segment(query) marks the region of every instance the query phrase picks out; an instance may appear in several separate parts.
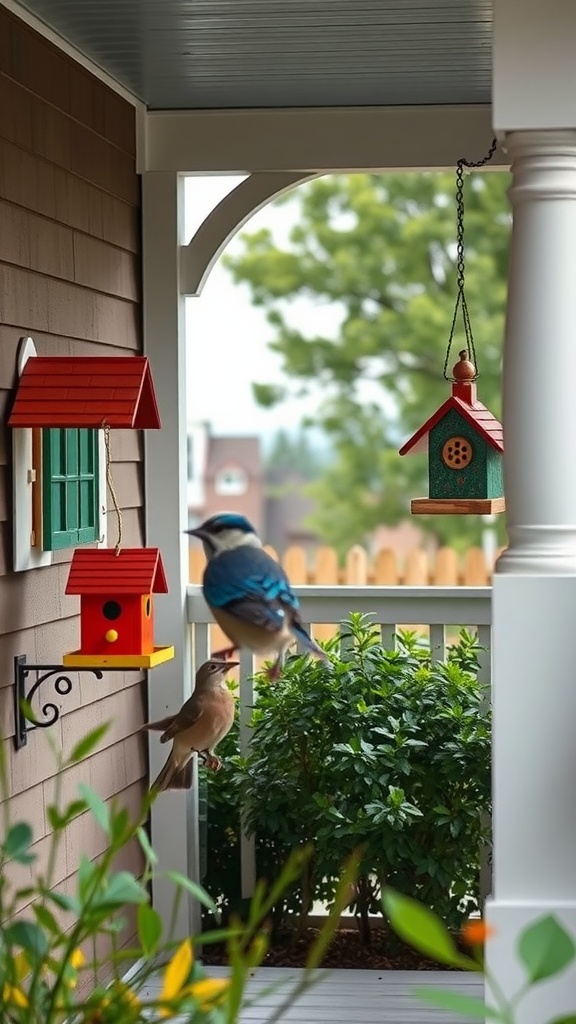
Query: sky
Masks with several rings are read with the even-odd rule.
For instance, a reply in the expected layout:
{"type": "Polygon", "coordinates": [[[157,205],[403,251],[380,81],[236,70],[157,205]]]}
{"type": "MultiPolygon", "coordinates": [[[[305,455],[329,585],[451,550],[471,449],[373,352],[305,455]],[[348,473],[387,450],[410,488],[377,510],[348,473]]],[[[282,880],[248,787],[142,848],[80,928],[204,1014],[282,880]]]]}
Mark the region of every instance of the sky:
{"type": "MultiPolygon", "coordinates": [[[[253,400],[251,382],[285,383],[280,357],[268,350],[267,343],[273,339],[273,332],[266,322],[264,311],[251,305],[249,288],[235,285],[220,259],[210,274],[200,297],[187,299],[186,332],[188,347],[188,420],[209,420],[214,434],[257,434],[268,438],[281,428],[295,429],[306,414],[314,412],[321,398],[321,393],[317,388],[309,398],[295,399],[271,409],[261,409],[253,400]]],[[[190,177],[186,184],[186,236],[189,240],[201,222],[218,202],[244,178],[238,176],[190,177]]],[[[338,320],[338,310],[327,307],[317,308],[309,299],[293,303],[291,318],[295,325],[302,326],[312,333],[332,333],[338,320]]],[[[266,226],[272,229],[279,242],[285,241],[294,220],[294,208],[289,205],[277,208],[269,204],[247,223],[242,230],[253,231],[266,226]]],[[[241,249],[238,234],[228,245],[226,253],[238,253],[241,249]]]]}

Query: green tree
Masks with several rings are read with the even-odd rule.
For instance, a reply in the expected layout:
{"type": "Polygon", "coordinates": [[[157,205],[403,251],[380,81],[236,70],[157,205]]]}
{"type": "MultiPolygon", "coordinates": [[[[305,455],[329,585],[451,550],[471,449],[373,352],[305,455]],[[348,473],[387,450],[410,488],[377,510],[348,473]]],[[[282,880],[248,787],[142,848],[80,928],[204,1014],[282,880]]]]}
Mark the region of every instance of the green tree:
{"type": "Polygon", "coordinates": [[[300,428],[299,432],[292,434],[284,429],[279,429],[273,437],[271,446],[266,458],[266,466],[267,474],[274,478],[278,475],[290,470],[304,480],[312,480],[316,479],[328,461],[327,457],[322,455],[313,445],[305,429],[300,428]]]}
{"type": "MultiPolygon", "coordinates": [[[[263,307],[274,334],[269,346],[281,355],[288,384],[282,388],[257,381],[253,391],[260,404],[269,406],[319,386],[324,394],[313,422],[328,433],[336,457],[313,486],[320,507],[314,524],[326,540],[342,548],[362,539],[379,523],[393,524],[408,515],[410,497],[427,494],[426,456],[398,457],[398,448],[451,393],[442,373],[456,296],[454,175],[445,173],[396,173],[322,177],[276,202],[292,205],[294,222],[286,246],[278,245],[270,229],[242,233],[240,254],[225,259],[235,281],[249,284],[253,303],[263,307]],[[332,335],[312,335],[296,325],[291,301],[304,297],[338,311],[338,324],[332,335]]],[[[509,174],[494,171],[465,177],[466,291],[480,370],[479,397],[498,417],[500,410],[501,351],[510,217],[506,196],[509,174]]],[[[452,544],[477,542],[481,528],[480,517],[422,517],[421,525],[452,544]]],[[[459,320],[450,358],[450,368],[464,344],[463,326],[459,320]]]]}

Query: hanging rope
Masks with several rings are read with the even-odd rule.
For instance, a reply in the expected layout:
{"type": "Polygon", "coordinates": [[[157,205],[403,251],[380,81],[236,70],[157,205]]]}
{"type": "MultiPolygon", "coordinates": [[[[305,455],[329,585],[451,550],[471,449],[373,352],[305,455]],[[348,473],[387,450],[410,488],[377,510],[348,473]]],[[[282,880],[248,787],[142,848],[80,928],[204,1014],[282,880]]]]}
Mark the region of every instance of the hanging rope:
{"type": "Polygon", "coordinates": [[[118,501],[113,482],[111,472],[110,426],[108,423],[104,422],[102,426],[104,434],[104,440],[106,457],[105,468],[107,485],[112,498],[113,504],[117,519],[117,542],[115,548],[115,554],[119,555],[121,549],[122,539],[122,513],[118,501]]]}
{"type": "MultiPolygon", "coordinates": [[[[478,161],[471,161],[461,158],[457,161],[456,178],[457,238],[456,266],[457,274],[457,295],[447,348],[443,371],[444,379],[451,381],[456,380],[448,372],[451,351],[459,310],[463,321],[468,357],[474,364],[477,370],[477,361],[475,347],[465,291],[464,221],[464,168],[471,169],[483,167],[492,157],[497,147],[497,139],[493,138],[491,145],[486,155],[478,161]]],[[[474,379],[479,378],[478,370],[474,379]]]]}

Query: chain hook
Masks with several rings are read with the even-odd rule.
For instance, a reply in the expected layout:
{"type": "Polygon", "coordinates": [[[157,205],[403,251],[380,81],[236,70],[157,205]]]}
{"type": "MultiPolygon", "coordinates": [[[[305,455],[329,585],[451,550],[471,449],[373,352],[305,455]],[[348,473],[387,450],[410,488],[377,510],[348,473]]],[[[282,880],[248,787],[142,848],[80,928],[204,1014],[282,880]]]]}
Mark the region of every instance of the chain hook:
{"type": "Polygon", "coordinates": [[[464,236],[464,214],[465,210],[464,195],[464,169],[480,168],[490,161],[496,150],[498,142],[494,136],[488,151],[484,157],[477,161],[469,161],[462,157],[457,161],[456,172],[456,207],[457,217],[456,250],[457,296],[451,325],[443,371],[443,375],[446,380],[456,381],[448,372],[451,349],[459,311],[461,312],[465,335],[468,357],[474,363],[477,372],[474,379],[478,379],[477,360],[470,318],[465,293],[465,259],[464,236]]]}

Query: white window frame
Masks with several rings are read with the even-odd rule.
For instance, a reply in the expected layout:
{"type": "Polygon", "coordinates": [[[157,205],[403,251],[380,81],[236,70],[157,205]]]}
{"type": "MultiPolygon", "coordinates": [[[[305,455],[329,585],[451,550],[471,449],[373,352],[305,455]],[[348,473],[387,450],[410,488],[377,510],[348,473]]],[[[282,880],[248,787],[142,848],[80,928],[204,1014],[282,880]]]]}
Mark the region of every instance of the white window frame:
{"type": "Polygon", "coordinates": [[[248,475],[242,467],[236,466],[223,467],[216,472],[214,479],[214,491],[218,496],[229,497],[236,497],[241,496],[247,493],[249,489],[249,480],[248,475]],[[226,475],[231,475],[236,474],[242,477],[243,486],[241,491],[237,486],[232,487],[226,486],[223,489],[219,484],[219,480],[226,475]]]}
{"type": "MultiPolygon", "coordinates": [[[[43,551],[40,530],[34,536],[33,501],[33,489],[35,484],[40,482],[41,467],[34,467],[33,454],[33,428],[13,428],[12,434],[13,482],[13,568],[15,572],[39,568],[52,564],[55,560],[53,551],[43,551]]],[[[98,547],[107,547],[106,472],[106,452],[104,440],[104,433],[101,429],[98,433],[99,483],[99,510],[98,547]]],[[[27,360],[38,355],[32,337],[22,338],[18,353],[18,377],[20,377],[27,360]]]]}

